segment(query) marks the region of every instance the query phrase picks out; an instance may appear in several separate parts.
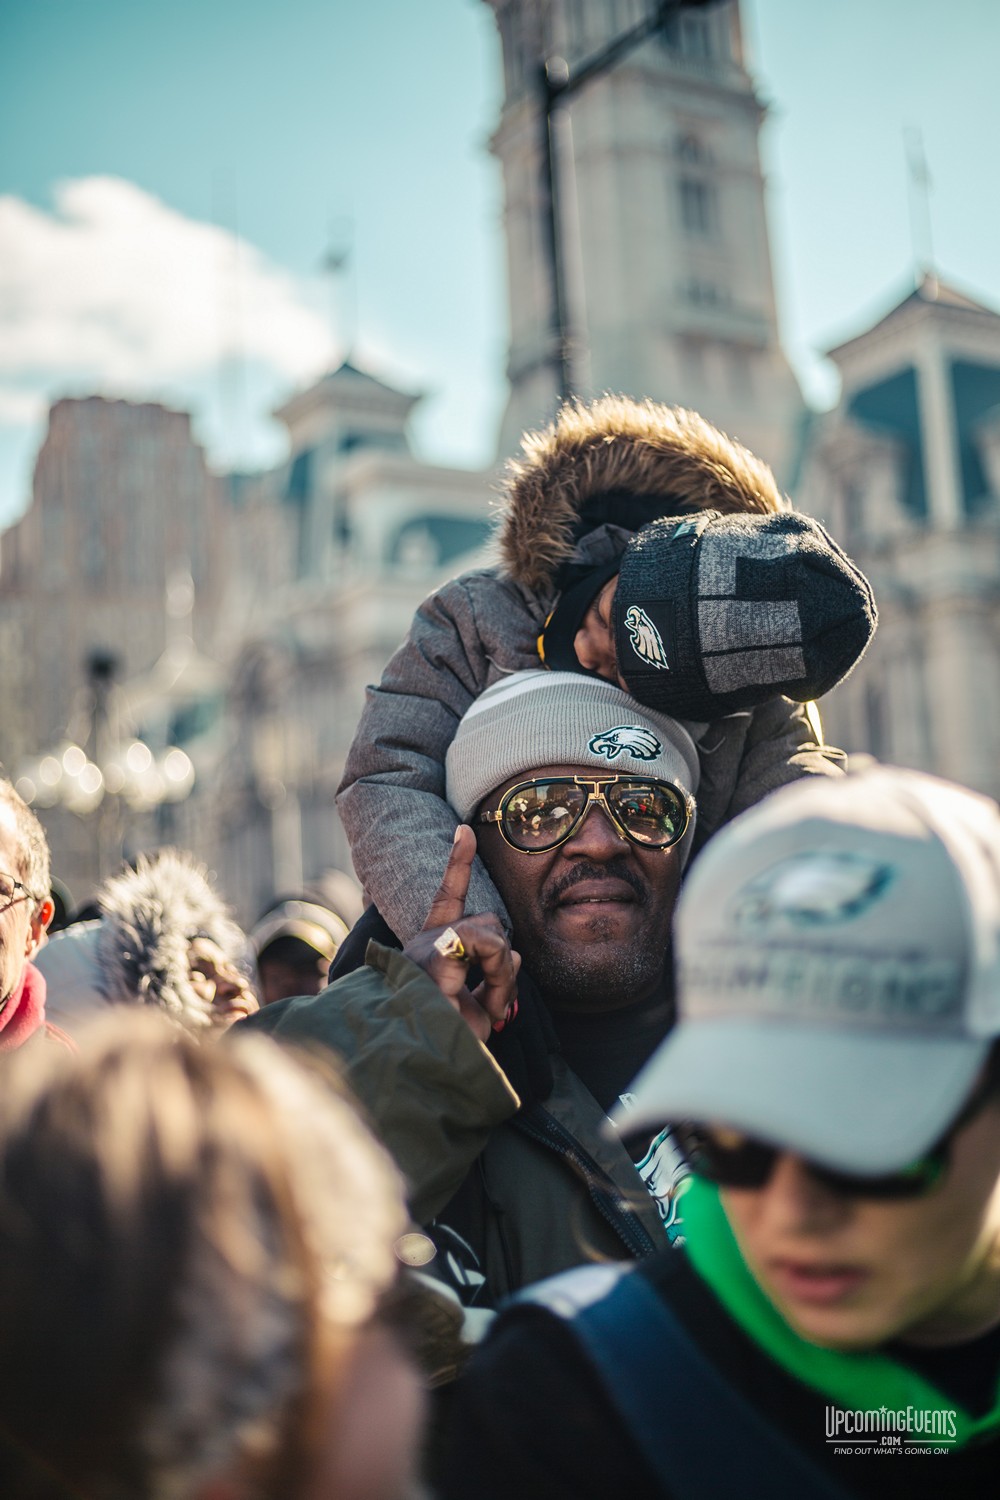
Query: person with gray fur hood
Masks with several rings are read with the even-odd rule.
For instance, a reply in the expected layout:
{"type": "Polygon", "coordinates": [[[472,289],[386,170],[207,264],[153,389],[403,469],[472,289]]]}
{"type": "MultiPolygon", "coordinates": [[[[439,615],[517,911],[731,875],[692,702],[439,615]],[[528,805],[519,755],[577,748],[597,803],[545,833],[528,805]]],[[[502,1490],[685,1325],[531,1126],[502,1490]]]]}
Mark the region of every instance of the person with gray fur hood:
{"type": "Polygon", "coordinates": [[[46,977],[52,1015],[70,1034],[89,1016],[115,1004],[142,1004],[157,1007],[180,1029],[210,1040],[237,1020],[260,1008],[247,971],[248,942],[209,880],[207,871],[188,852],[167,847],[149,855],[140,855],[135,865],[108,879],[97,894],[101,920],[72,926],[52,938],[35,961],[46,977]]]}
{"type": "MultiPolygon", "coordinates": [[[[876,612],[868,583],[817,522],[792,512],[767,465],[693,411],[606,395],[591,403],[566,404],[549,428],[523,436],[521,456],[510,463],[496,529],[500,564],[454,578],[424,601],[377,687],[370,687],[337,797],[358,876],[384,923],[377,932],[369,912],[360,924],[384,939],[384,925],[405,942],[422,927],[458,823],[445,798],[444,756],[467,707],[501,676],[542,665],[608,677],[641,701],[683,722],[698,746],[701,769],[695,846],[767,793],[804,775],[840,775],[844,755],[824,743],[814,699],[851,671],[875,630],[876,612]]],[[[477,858],[466,909],[497,914],[509,933],[511,923],[499,894],[477,858]]],[[[333,971],[338,975],[364,958],[349,938],[333,971]]]]}

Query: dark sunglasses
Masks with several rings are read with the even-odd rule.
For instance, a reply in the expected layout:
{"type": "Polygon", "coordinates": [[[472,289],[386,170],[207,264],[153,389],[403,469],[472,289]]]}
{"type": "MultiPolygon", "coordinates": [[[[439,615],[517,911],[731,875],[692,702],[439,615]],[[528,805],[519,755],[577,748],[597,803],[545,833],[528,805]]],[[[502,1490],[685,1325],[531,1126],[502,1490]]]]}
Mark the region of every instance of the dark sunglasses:
{"type": "MultiPolygon", "coordinates": [[[[827,1189],[840,1196],[885,1201],[917,1198],[930,1192],[942,1182],[949,1168],[952,1138],[996,1095],[996,1078],[988,1072],[941,1140],[922,1157],[896,1173],[879,1176],[863,1176],[843,1173],[808,1160],[804,1163],[810,1175],[827,1189]]],[[[724,1188],[755,1190],[765,1187],[784,1148],[770,1146],[729,1127],[683,1123],[672,1127],[671,1134],[690,1172],[724,1188]]]]}
{"type": "Polygon", "coordinates": [[[509,846],[528,854],[547,852],[567,841],[578,831],[591,808],[600,803],[619,833],[641,847],[667,850],[681,839],[689,826],[693,804],[683,791],[671,783],[653,778],[614,775],[603,777],[562,776],[533,779],[515,785],[504,794],[497,808],[479,813],[479,823],[495,823],[509,846]]]}

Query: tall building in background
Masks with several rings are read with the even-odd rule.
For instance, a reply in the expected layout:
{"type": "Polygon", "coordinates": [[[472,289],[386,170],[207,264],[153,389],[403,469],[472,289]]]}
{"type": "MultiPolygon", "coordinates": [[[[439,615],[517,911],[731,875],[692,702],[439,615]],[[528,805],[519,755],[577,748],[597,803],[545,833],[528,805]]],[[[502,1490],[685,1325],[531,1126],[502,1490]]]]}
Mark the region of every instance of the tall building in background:
{"type": "MultiPolygon", "coordinates": [[[[693,407],[769,461],[785,481],[793,464],[805,405],[779,338],[759,141],[765,111],[745,66],[737,0],[701,9],[677,9],[654,35],[620,54],[554,109],[553,142],[557,229],[574,387],[584,397],[612,391],[693,407]]],[[[546,180],[544,63],[554,76],[573,76],[588,59],[601,55],[654,9],[646,0],[486,0],[495,13],[502,49],[506,97],[491,147],[503,166],[510,325],[508,368],[510,395],[499,443],[502,455],[514,451],[520,432],[550,417],[558,397],[546,180]]]]}
{"type": "MultiPolygon", "coordinates": [[[[50,411],[48,430],[35,465],[32,500],[23,518],[4,534],[0,578],[0,759],[14,775],[27,756],[60,750],[69,739],[94,755],[103,726],[122,742],[145,725],[134,723],[114,683],[143,680],[142,708],[165,743],[181,733],[195,703],[220,691],[200,653],[211,648],[225,565],[226,514],[217,482],[208,472],[201,447],[192,439],[190,415],[153,404],[94,397],[58,401],[50,411]],[[189,687],[192,672],[200,679],[192,697],[189,687]],[[111,730],[107,715],[123,717],[111,730]]],[[[52,844],[56,871],[77,891],[86,892],[100,873],[100,830],[58,804],[41,812],[52,844]]],[[[165,820],[159,834],[189,831],[165,820]]]]}
{"type": "Polygon", "coordinates": [[[884,760],[930,770],[1000,798],[1000,315],[929,274],[876,324],[829,352],[843,379],[839,405],[816,424],[798,493],[801,506],[823,519],[870,576],[878,602],[881,626],[861,668],[825,702],[824,718],[830,738],[850,750],[868,750],[884,760]]]}
{"type": "MultiPolygon", "coordinates": [[[[190,415],[153,404],[93,397],[58,401],[51,409],[47,433],[36,461],[31,504],[22,519],[4,534],[0,567],[0,611],[8,622],[17,619],[29,657],[36,652],[40,668],[20,696],[19,718],[32,743],[49,742],[66,732],[72,705],[83,684],[88,655],[96,650],[113,656],[123,679],[147,670],[164,650],[168,641],[167,588],[175,573],[190,574],[194,584],[193,635],[202,646],[211,644],[222,578],[224,513],[217,484],[207,469],[202,448],[192,439],[190,415]]],[[[7,738],[8,728],[0,723],[0,752],[6,760],[25,747],[7,738]]]]}

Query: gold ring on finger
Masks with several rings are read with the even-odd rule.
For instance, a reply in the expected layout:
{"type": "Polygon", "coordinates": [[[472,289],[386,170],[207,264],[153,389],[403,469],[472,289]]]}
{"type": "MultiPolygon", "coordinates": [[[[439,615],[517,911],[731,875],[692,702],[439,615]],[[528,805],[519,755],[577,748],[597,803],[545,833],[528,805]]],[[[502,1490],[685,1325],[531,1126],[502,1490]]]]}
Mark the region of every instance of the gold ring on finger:
{"type": "Polygon", "coordinates": [[[454,928],[449,926],[433,941],[433,948],[440,955],[445,958],[468,962],[469,956],[461,938],[454,928]]]}

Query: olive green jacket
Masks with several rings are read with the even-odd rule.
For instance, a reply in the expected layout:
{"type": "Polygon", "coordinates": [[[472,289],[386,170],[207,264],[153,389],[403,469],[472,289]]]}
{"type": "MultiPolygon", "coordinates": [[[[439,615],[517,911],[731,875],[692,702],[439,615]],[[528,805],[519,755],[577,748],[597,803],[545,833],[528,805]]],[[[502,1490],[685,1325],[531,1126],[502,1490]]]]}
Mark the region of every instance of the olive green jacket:
{"type": "Polygon", "coordinates": [[[602,1133],[607,1116],[558,1054],[551,1058],[555,1085],[545,1104],[523,1109],[505,1074],[426,974],[400,953],[370,943],[366,965],[313,997],[300,997],[267,1007],[239,1025],[268,1032],[284,1043],[335,1049],[345,1064],[348,1080],[409,1184],[411,1213],[419,1224],[444,1223],[459,1232],[475,1252],[492,1302],[524,1285],[589,1260],[644,1256],[665,1245],[659,1214],[623,1145],[602,1133]]]}

